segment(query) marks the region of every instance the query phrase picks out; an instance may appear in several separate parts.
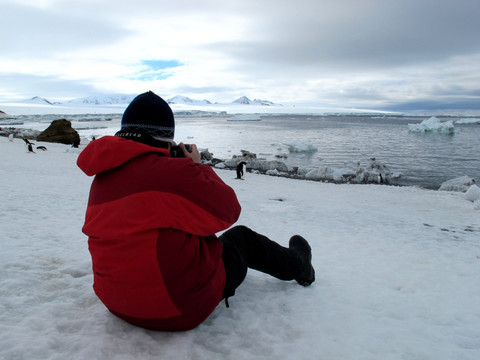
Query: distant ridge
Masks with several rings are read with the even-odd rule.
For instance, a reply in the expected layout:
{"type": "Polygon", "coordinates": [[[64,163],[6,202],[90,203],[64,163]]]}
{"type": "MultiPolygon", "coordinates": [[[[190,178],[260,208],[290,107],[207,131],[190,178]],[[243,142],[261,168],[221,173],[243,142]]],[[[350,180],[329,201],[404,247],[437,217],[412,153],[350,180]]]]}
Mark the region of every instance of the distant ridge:
{"type": "Polygon", "coordinates": [[[177,95],[167,100],[167,103],[172,104],[183,104],[202,105],[207,105],[212,104],[209,100],[203,99],[205,100],[198,100],[192,99],[188,97],[177,95]]]}
{"type": "Polygon", "coordinates": [[[41,104],[45,104],[50,105],[59,104],[50,101],[44,98],[37,96],[21,101],[23,103],[41,104]]]}
{"type": "Polygon", "coordinates": [[[77,104],[102,105],[126,104],[128,104],[134,99],[135,95],[125,95],[119,94],[121,95],[113,95],[89,96],[75,99],[68,101],[68,103],[77,104]]]}
{"type": "Polygon", "coordinates": [[[251,100],[247,97],[245,96],[243,96],[232,102],[233,103],[249,105],[255,105],[270,106],[275,105],[273,102],[265,100],[257,99],[251,100]]]}
{"type": "MultiPolygon", "coordinates": [[[[118,94],[113,94],[109,95],[95,95],[78,98],[62,102],[53,102],[38,96],[21,101],[25,103],[51,105],[72,104],[83,105],[127,105],[134,99],[136,95],[118,94]]],[[[177,95],[166,100],[168,104],[181,104],[201,106],[205,105],[220,104],[216,102],[214,103],[206,99],[199,100],[180,95],[177,95]]],[[[278,105],[270,101],[258,99],[250,100],[247,96],[243,96],[230,103],[234,104],[271,106],[278,105]]]]}

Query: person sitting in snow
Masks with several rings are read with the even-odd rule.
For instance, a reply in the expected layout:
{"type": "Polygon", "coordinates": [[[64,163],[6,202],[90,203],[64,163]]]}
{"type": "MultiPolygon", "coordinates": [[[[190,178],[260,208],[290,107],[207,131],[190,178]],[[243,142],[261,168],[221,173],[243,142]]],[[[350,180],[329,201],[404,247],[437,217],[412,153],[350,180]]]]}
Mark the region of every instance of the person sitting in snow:
{"type": "Polygon", "coordinates": [[[184,158],[172,158],[169,151],[173,142],[175,125],[172,110],[162,98],[150,91],[139,95],[128,105],[122,117],[121,128],[114,136],[105,136],[90,143],[79,155],[77,165],[89,176],[95,175],[90,191],[83,230],[89,238],[88,243],[92,259],[95,293],[111,313],[132,324],[151,330],[177,331],[195,328],[209,316],[222,299],[228,299],[245,278],[248,268],[256,269],[282,280],[296,280],[300,285],[308,286],[316,279],[311,260],[311,248],[303,237],[296,235],[291,237],[288,249],[245,226],[234,226],[218,237],[214,235],[232,226],[238,219],[241,209],[233,189],[226,185],[208,165],[202,165],[197,145],[191,145],[191,153],[180,143],[184,158]]]}

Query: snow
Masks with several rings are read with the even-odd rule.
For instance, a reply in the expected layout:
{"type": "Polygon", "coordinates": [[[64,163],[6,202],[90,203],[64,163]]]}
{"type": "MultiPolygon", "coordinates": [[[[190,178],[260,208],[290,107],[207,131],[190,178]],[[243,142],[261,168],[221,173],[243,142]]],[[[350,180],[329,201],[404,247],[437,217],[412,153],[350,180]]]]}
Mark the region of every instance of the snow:
{"type": "Polygon", "coordinates": [[[475,209],[480,210],[480,189],[477,185],[473,185],[466,191],[465,196],[465,198],[468,200],[473,202],[474,204],[475,209]]]}
{"type": "Polygon", "coordinates": [[[435,117],[431,117],[424,120],[419,124],[408,124],[409,131],[419,133],[425,133],[436,132],[442,134],[454,134],[455,131],[453,121],[451,120],[446,121],[442,121],[435,117]]]}
{"type": "Polygon", "coordinates": [[[469,188],[469,187],[475,183],[475,179],[472,178],[468,176],[462,176],[457,178],[445,181],[440,187],[439,190],[444,191],[451,191],[466,192],[469,188]]]}
{"type": "Polygon", "coordinates": [[[167,102],[170,104],[178,104],[178,103],[182,104],[201,105],[208,105],[212,103],[208,100],[204,99],[205,100],[200,100],[192,99],[188,97],[179,95],[177,95],[173,97],[168,99],[167,102]]]}
{"type": "Polygon", "coordinates": [[[132,326],[112,316],[93,293],[90,255],[87,246],[87,238],[81,232],[91,178],[84,175],[74,164],[81,150],[60,144],[36,143],[48,147],[46,152],[27,153],[23,140],[0,137],[0,181],[2,192],[0,227],[0,359],[271,359],[388,359],[477,360],[480,355],[480,213],[464,193],[377,185],[340,185],[289,179],[246,173],[244,181],[236,180],[234,171],[215,169],[220,177],[235,189],[243,210],[238,224],[244,224],[285,245],[292,234],[299,233],[311,242],[317,279],[311,287],[304,288],[293,282],[283,282],[251,270],[226,309],[222,302],[204,323],[192,331],[177,333],[153,332],[132,326]]]}

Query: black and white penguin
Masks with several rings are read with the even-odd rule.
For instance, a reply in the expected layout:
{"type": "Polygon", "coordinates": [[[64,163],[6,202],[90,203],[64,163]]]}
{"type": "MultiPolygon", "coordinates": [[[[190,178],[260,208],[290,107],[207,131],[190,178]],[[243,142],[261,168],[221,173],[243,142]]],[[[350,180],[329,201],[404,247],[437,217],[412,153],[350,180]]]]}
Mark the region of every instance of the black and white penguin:
{"type": "Polygon", "coordinates": [[[38,150],[47,151],[47,148],[44,146],[37,146],[36,149],[38,150]]]}
{"type": "Polygon", "coordinates": [[[246,170],[246,162],[243,161],[238,164],[237,165],[236,169],[237,175],[236,179],[243,179],[243,176],[246,170]]]}
{"type": "Polygon", "coordinates": [[[27,148],[28,152],[35,153],[35,151],[33,151],[33,145],[32,143],[28,143],[27,146],[27,148]]]}
{"type": "Polygon", "coordinates": [[[384,182],[384,180],[382,174],[380,173],[378,178],[378,182],[379,184],[383,184],[384,182]]]}

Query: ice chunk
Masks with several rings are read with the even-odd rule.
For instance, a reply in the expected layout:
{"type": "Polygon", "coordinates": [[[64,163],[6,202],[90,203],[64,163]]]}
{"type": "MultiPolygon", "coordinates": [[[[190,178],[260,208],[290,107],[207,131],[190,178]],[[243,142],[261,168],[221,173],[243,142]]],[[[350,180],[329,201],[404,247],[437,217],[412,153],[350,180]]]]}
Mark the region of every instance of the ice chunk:
{"type": "Polygon", "coordinates": [[[435,117],[431,117],[431,118],[424,120],[419,124],[408,124],[409,131],[419,133],[436,132],[442,134],[454,134],[455,131],[453,122],[454,121],[450,120],[443,122],[439,119],[435,117]]]}
{"type": "Polygon", "coordinates": [[[289,152],[294,153],[310,153],[318,151],[318,150],[312,143],[308,142],[300,142],[296,143],[288,143],[284,144],[287,145],[289,149],[289,152]]]}
{"type": "Polygon", "coordinates": [[[227,119],[227,121],[261,121],[261,115],[263,114],[236,114],[231,117],[232,118],[227,119]]]}
{"type": "Polygon", "coordinates": [[[472,178],[468,176],[464,176],[449,180],[443,183],[442,184],[439,189],[441,191],[447,191],[466,192],[469,188],[471,186],[475,183],[475,179],[472,178]]]}

